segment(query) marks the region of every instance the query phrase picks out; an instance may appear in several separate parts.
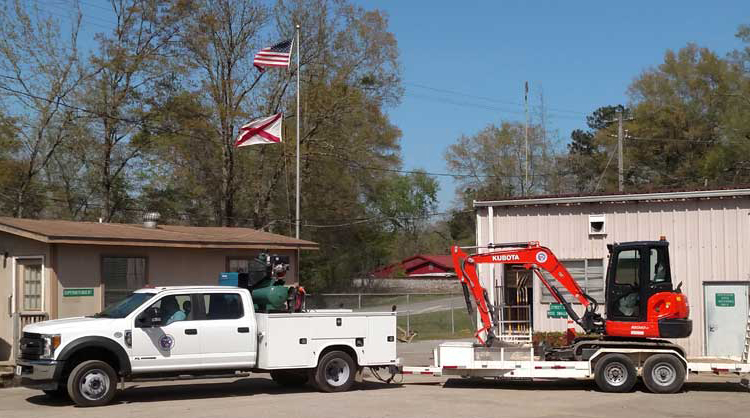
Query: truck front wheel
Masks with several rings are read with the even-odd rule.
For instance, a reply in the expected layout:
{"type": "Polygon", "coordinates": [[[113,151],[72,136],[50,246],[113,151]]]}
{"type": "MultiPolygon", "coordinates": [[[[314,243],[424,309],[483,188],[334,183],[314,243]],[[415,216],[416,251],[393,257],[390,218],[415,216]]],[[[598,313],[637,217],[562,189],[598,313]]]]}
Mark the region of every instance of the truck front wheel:
{"type": "Polygon", "coordinates": [[[105,405],[112,401],[115,395],[117,382],[117,375],[114,369],[110,365],[105,362],[97,360],[88,360],[77,365],[72,371],[69,376],[67,384],[68,392],[71,398],[77,405],[85,407],[105,405]]]}
{"type": "Polygon", "coordinates": [[[354,382],[356,368],[355,363],[347,353],[340,351],[331,351],[323,356],[320,360],[314,374],[316,386],[322,391],[327,392],[341,392],[349,390],[354,382]]]}

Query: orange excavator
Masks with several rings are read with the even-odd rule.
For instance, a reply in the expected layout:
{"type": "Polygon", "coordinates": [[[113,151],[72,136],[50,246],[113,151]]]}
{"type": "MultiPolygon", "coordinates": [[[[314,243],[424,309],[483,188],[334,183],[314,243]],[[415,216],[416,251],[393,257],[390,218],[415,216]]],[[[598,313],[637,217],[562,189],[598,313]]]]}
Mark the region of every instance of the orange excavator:
{"type": "Polygon", "coordinates": [[[498,244],[491,244],[486,247],[466,247],[473,249],[487,249],[487,252],[468,254],[458,245],[451,248],[455,270],[462,284],[469,314],[473,316],[471,302],[472,296],[482,323],[475,335],[481,345],[490,346],[496,341],[499,321],[497,308],[491,303],[487,291],[478,280],[477,269],[478,264],[513,264],[532,271],[549,291],[555,300],[563,306],[569,317],[579,325],[587,334],[596,334],[596,337],[584,337],[567,350],[558,351],[552,356],[559,358],[578,358],[588,349],[614,346],[627,348],[654,345],[663,346],[671,343],[653,338],[681,338],[689,336],[692,330],[687,299],[681,292],[681,284],[673,289],[669,259],[668,242],[663,238],[658,241],[644,241],[617,243],[608,245],[610,257],[606,275],[605,302],[606,318],[598,312],[599,303],[585,292],[549,248],[543,247],[537,242],[522,242],[498,244]],[[585,309],[583,315],[579,316],[554,282],[564,287],[585,309]],[[542,271],[548,272],[546,278],[542,271]]]}

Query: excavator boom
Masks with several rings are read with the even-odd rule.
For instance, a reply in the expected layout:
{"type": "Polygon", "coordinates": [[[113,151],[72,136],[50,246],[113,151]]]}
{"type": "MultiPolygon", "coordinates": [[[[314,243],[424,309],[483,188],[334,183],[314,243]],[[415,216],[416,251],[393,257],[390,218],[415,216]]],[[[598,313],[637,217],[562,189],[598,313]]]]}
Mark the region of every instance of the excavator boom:
{"type": "Polygon", "coordinates": [[[487,292],[482,286],[478,278],[477,264],[516,264],[533,271],[553,296],[557,302],[563,305],[568,315],[588,333],[603,331],[604,325],[601,316],[596,313],[598,303],[583,291],[565,267],[548,248],[542,246],[537,242],[524,242],[492,245],[488,246],[489,252],[470,254],[465,253],[460,246],[452,246],[451,251],[456,273],[463,287],[468,309],[471,315],[471,306],[470,295],[474,299],[482,324],[475,335],[481,344],[489,346],[495,337],[495,329],[498,322],[496,309],[489,299],[487,292]],[[546,271],[580,303],[587,309],[583,318],[579,317],[557,287],[544,277],[540,270],[546,271]],[[481,337],[486,332],[486,339],[481,337]]]}

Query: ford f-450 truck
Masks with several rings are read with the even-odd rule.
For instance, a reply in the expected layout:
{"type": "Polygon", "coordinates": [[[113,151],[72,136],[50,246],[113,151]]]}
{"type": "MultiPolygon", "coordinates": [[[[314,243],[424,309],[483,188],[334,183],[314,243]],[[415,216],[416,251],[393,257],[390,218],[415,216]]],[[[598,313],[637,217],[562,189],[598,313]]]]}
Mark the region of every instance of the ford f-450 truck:
{"type": "Polygon", "coordinates": [[[115,396],[117,383],[137,379],[234,375],[238,372],[269,372],[274,381],[282,385],[303,385],[310,381],[322,392],[347,391],[354,382],[355,374],[364,367],[385,367],[393,369],[398,366],[396,350],[396,312],[361,313],[344,310],[327,310],[291,313],[255,313],[251,292],[244,288],[220,286],[198,287],[152,287],[139,290],[95,316],[45,321],[24,327],[16,373],[21,376],[21,385],[42,390],[50,396],[69,396],[79,406],[97,406],[109,403],[115,396]]]}

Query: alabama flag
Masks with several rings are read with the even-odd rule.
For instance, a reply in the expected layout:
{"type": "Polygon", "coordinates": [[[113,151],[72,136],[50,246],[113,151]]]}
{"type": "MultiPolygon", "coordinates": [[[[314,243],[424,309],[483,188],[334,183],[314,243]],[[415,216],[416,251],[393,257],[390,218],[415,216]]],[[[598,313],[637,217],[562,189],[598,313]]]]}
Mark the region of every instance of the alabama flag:
{"type": "Polygon", "coordinates": [[[234,147],[240,147],[249,145],[260,144],[280,143],[282,140],[282,127],[283,113],[279,113],[272,116],[255,120],[241,127],[239,134],[234,143],[234,147]]]}

